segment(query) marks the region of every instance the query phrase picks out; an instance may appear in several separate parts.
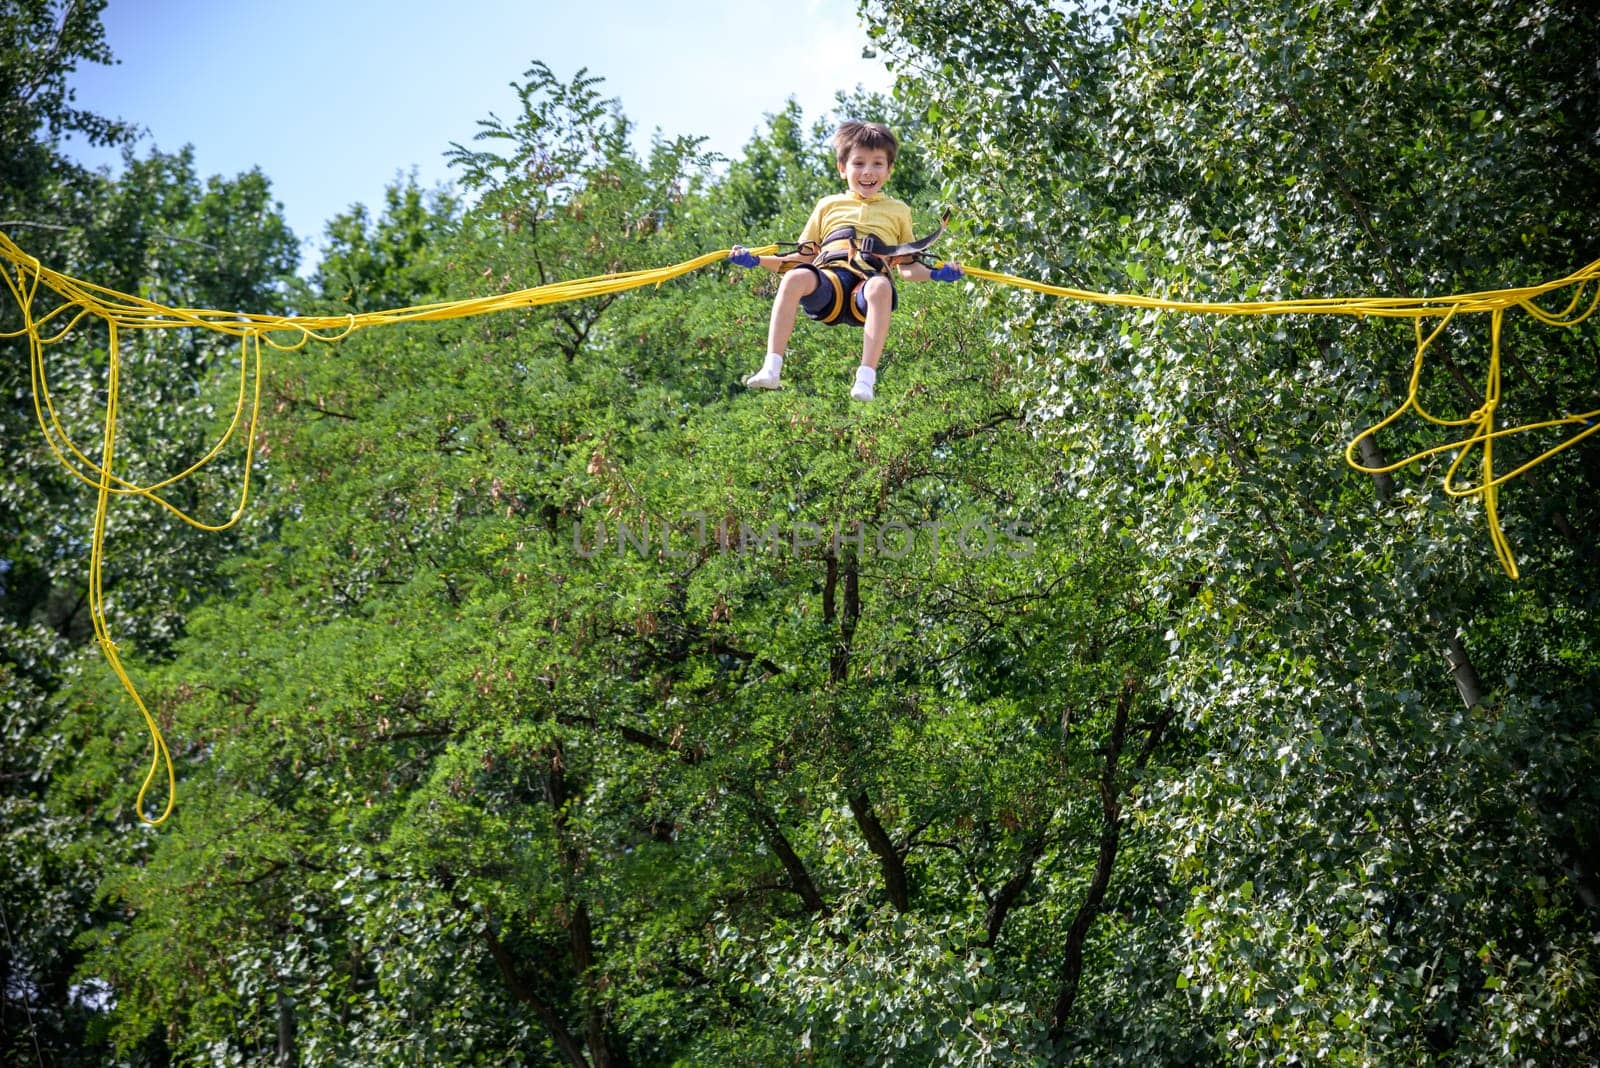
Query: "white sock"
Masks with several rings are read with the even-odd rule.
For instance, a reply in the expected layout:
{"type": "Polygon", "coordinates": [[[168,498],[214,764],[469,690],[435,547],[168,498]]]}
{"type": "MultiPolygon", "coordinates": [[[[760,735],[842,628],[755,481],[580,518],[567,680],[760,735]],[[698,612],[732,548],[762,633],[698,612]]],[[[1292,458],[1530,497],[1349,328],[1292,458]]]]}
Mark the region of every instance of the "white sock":
{"type": "Polygon", "coordinates": [[[863,364],[857,370],[854,384],[849,394],[855,401],[868,402],[874,400],[874,387],[876,379],[876,370],[863,364]]]}
{"type": "Polygon", "coordinates": [[[780,376],[783,359],[782,354],[769,352],[766,357],[760,369],[755,373],[744,378],[743,382],[748,388],[772,390],[780,387],[780,376]]]}

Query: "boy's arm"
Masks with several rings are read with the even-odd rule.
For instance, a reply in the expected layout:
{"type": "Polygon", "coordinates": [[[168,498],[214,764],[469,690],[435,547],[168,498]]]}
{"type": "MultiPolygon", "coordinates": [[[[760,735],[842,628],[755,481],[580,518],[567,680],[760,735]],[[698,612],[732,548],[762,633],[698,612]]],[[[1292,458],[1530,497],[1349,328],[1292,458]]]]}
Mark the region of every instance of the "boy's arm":
{"type": "Polygon", "coordinates": [[[750,253],[742,246],[735,245],[731,251],[728,259],[737,265],[745,267],[758,267],[777,272],[795,264],[811,262],[815,257],[814,253],[793,252],[780,255],[770,255],[756,256],[750,253]]]}
{"type": "Polygon", "coordinates": [[[750,267],[759,266],[770,271],[780,272],[797,264],[813,262],[822,237],[822,221],[825,209],[831,198],[823,197],[814,207],[797,241],[803,250],[810,245],[810,251],[797,251],[780,255],[755,257],[741,246],[733,246],[729,259],[739,266],[750,267]]]}
{"type": "Polygon", "coordinates": [[[929,281],[952,282],[964,277],[959,264],[954,260],[945,262],[936,268],[931,268],[919,261],[903,262],[898,265],[898,272],[903,279],[910,281],[929,281]]]}
{"type": "MultiPolygon", "coordinates": [[[[959,264],[952,260],[932,269],[916,258],[908,256],[891,260],[902,279],[910,281],[932,281],[949,282],[958,280],[963,276],[959,264]]],[[[899,220],[901,239],[899,243],[910,244],[916,242],[910,210],[905,208],[899,220]]],[[[942,234],[949,217],[947,212],[936,235],[942,234]]]]}

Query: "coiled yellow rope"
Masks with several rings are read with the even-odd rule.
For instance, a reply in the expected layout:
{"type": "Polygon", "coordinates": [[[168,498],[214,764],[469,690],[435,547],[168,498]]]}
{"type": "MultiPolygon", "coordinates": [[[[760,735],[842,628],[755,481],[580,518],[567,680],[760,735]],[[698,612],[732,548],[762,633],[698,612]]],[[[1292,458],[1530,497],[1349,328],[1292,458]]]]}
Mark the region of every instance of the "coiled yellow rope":
{"type": "Polygon", "coordinates": [[[1482,496],[1492,544],[1503,569],[1514,580],[1520,574],[1498,518],[1498,490],[1503,484],[1600,430],[1600,409],[1504,428],[1494,426],[1501,393],[1501,338],[1505,311],[1520,308],[1545,325],[1574,327],[1593,315],[1600,304],[1600,259],[1564,278],[1534,286],[1430,298],[1319,298],[1229,303],[1190,302],[1123,294],[1108,294],[1051,285],[973,267],[962,268],[968,276],[1076,301],[1144,309],[1215,315],[1246,316],[1301,314],[1413,319],[1416,342],[1412,373],[1405,401],[1384,419],[1358,433],[1346,446],[1345,458],[1350,467],[1368,474],[1391,472],[1443,452],[1458,450],[1443,479],[1444,492],[1453,497],[1482,496]],[[1452,419],[1435,416],[1423,407],[1419,394],[1425,354],[1451,320],[1458,315],[1486,313],[1490,316],[1490,354],[1485,373],[1482,405],[1464,418],[1452,419]],[[1355,458],[1359,441],[1400,420],[1408,410],[1436,426],[1472,428],[1465,436],[1412,454],[1382,467],[1367,466],[1355,458]],[[1494,442],[1512,435],[1563,426],[1584,428],[1506,473],[1494,473],[1494,442]],[[1571,302],[1560,312],[1547,312],[1535,303],[1540,296],[1573,287],[1571,302]],[[1477,484],[1462,486],[1457,473],[1474,450],[1482,450],[1477,484]],[[1440,322],[1425,335],[1424,320],[1439,318],[1440,322]]]}
{"type": "MultiPolygon", "coordinates": [[[[152,761],[135,801],[139,818],[155,825],[165,821],[176,803],[175,769],[161,730],[124,668],[106,622],[102,581],[107,510],[114,495],[148,498],[192,526],[209,531],[225,530],[240,521],[249,500],[250,456],[259,422],[262,346],[293,351],[314,340],[331,343],[370,326],[454,319],[601,296],[663,283],[727,259],[726,249],[670,266],[560,282],[490,297],[339,316],[271,316],[206,309],[173,308],[52,272],[0,233],[0,256],[10,267],[0,271],[22,315],[22,327],[0,337],[27,337],[34,410],[47,444],[62,466],[97,492],[90,555],[89,608],[98,642],[111,667],[139,709],[151,737],[152,761]],[[114,466],[120,386],[120,342],[123,329],[201,328],[241,338],[239,387],[231,423],[205,455],[179,473],[143,486],[117,475],[114,466]],[[109,330],[106,404],[99,460],[93,460],[78,447],[62,425],[49,390],[45,348],[66,338],[86,317],[103,321],[109,330]],[[210,465],[235,437],[248,409],[246,460],[237,503],[225,522],[207,523],[183,511],[160,493],[210,465]],[[166,805],[154,819],[145,813],[145,796],[164,770],[167,787],[166,805]],[[41,288],[54,293],[60,302],[35,318],[34,307],[41,288]]],[[[1232,303],[1189,302],[1059,287],[974,267],[963,267],[968,277],[1071,300],[1153,310],[1223,315],[1333,314],[1414,319],[1417,344],[1406,402],[1383,420],[1358,434],[1345,451],[1348,464],[1371,474],[1397,469],[1442,451],[1459,450],[1445,476],[1445,490],[1453,496],[1483,495],[1495,552],[1513,579],[1518,571],[1497,519],[1497,491],[1501,485],[1600,429],[1600,409],[1497,430],[1493,422],[1500,395],[1500,335],[1505,311],[1519,307],[1546,325],[1575,326],[1594,313],[1600,301],[1599,259],[1573,275],[1537,286],[1433,298],[1312,299],[1232,303]],[[1482,406],[1463,419],[1439,418],[1424,409],[1417,394],[1426,350],[1455,315],[1489,313],[1491,348],[1482,406]],[[1357,441],[1399,420],[1409,410],[1440,426],[1472,428],[1465,437],[1425,450],[1382,468],[1364,467],[1353,456],[1357,441]],[[1571,424],[1586,427],[1510,472],[1494,474],[1493,442],[1508,435],[1571,424]],[[1482,448],[1481,476],[1474,486],[1457,485],[1457,470],[1472,450],[1482,448]],[[1534,302],[1544,294],[1575,286],[1573,300],[1559,313],[1546,312],[1534,302]],[[1424,320],[1440,319],[1431,332],[1424,333],[1424,320]],[[1581,310],[1589,286],[1596,288],[1581,310]]],[[[768,256],[778,249],[772,245],[750,251],[768,256]]]]}
{"type": "MultiPolygon", "coordinates": [[[[446,302],[339,317],[271,316],[206,309],[173,308],[78,280],[46,268],[0,232],[0,256],[11,268],[0,272],[23,317],[20,329],[0,332],[0,338],[27,337],[33,402],[40,429],[57,460],[73,475],[97,491],[91,543],[88,605],[96,638],[110,666],[138,708],[151,738],[152,761],[136,798],[137,815],[146,822],[160,825],[172,812],[176,797],[175,768],[160,728],[125,669],[107,625],[102,581],[105,552],[105,520],[113,496],[134,496],[151,500],[188,524],[206,531],[224,531],[240,521],[248,502],[252,464],[248,461],[259,424],[262,346],[293,351],[312,341],[335,342],[364,327],[452,319],[594,297],[662,283],[726,259],[727,249],[668,267],[579,279],[476,300],[446,302]],[[239,387],[231,423],[204,456],[177,474],[141,486],[114,473],[120,390],[120,346],[122,330],[198,327],[241,338],[239,387]],[[99,461],[89,458],[63,427],[49,388],[45,349],[67,337],[86,317],[103,321],[109,330],[107,396],[99,461]],[[211,464],[236,436],[248,408],[246,460],[237,503],[225,522],[207,523],[175,505],[161,493],[211,464]],[[159,816],[146,815],[145,799],[157,777],[164,772],[168,795],[159,816]],[[36,317],[34,308],[41,288],[53,292],[61,302],[36,317]]],[[[755,251],[771,255],[777,245],[755,251]]]]}

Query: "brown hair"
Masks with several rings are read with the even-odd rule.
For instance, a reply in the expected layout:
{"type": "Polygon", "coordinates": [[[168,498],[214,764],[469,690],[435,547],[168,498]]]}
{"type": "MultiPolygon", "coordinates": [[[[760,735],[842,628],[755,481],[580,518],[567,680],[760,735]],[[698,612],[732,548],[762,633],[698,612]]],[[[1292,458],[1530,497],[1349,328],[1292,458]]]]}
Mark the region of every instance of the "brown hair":
{"type": "Polygon", "coordinates": [[[846,163],[852,151],[859,148],[868,151],[881,150],[885,152],[890,166],[894,164],[898,150],[898,141],[886,125],[879,123],[870,123],[851,120],[842,124],[834,135],[833,141],[837,162],[841,165],[846,163]]]}

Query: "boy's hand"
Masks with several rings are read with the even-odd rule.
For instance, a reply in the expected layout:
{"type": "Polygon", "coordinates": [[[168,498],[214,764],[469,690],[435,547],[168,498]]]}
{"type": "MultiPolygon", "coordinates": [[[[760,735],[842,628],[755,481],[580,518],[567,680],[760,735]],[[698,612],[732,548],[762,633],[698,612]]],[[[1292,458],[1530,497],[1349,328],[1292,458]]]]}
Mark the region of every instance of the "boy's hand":
{"type": "Polygon", "coordinates": [[[931,281],[944,282],[954,282],[960,280],[964,275],[959,265],[952,261],[931,269],[929,277],[931,281]]]}
{"type": "Polygon", "coordinates": [[[738,266],[749,268],[760,266],[759,258],[741,246],[735,245],[731,250],[728,257],[731,262],[738,266]]]}

